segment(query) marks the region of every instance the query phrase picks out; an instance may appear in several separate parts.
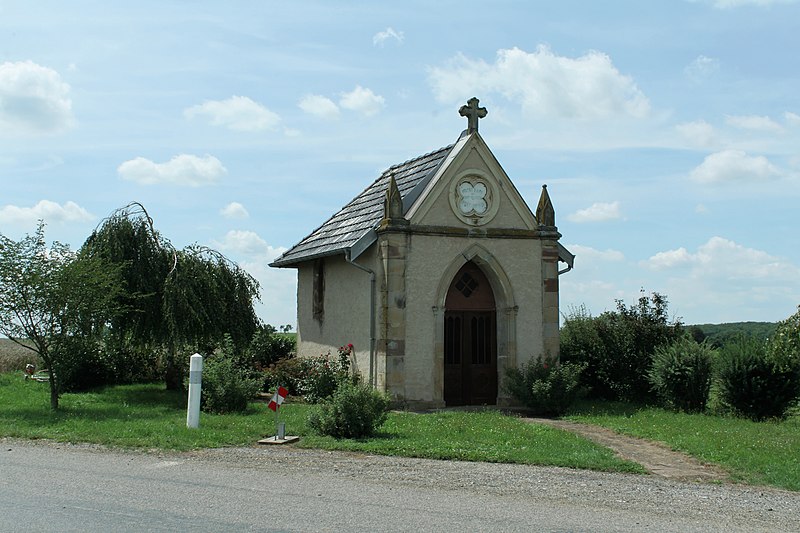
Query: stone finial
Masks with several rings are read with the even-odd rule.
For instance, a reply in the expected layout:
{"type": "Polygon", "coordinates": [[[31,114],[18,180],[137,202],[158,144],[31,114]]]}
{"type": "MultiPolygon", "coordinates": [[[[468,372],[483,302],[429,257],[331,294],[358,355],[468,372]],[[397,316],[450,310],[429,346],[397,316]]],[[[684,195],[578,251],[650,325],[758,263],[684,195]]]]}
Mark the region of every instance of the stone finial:
{"type": "Polygon", "coordinates": [[[468,117],[468,133],[477,132],[478,130],[478,120],[485,117],[488,113],[485,107],[478,107],[479,101],[477,97],[473,97],[468,100],[466,105],[461,106],[459,110],[460,116],[468,117]]]}
{"type": "Polygon", "coordinates": [[[403,225],[409,222],[404,218],[402,198],[393,173],[389,176],[389,181],[384,202],[384,216],[380,226],[395,225],[403,225]]]}
{"type": "Polygon", "coordinates": [[[555,227],[555,212],[551,200],[547,191],[547,186],[546,184],[542,186],[542,190],[536,212],[536,217],[540,226],[546,226],[555,227]]]}

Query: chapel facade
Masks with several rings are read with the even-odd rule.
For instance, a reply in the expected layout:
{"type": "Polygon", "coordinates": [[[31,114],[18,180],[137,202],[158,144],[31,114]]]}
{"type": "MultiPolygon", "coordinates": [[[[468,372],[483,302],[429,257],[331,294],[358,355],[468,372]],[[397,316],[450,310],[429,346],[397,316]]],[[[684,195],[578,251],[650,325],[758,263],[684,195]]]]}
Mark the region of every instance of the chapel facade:
{"type": "Polygon", "coordinates": [[[297,268],[297,350],[300,357],[333,353],[342,345],[353,344],[355,369],[373,386],[388,393],[396,403],[418,408],[463,405],[510,405],[512,401],[502,387],[506,369],[544,355],[559,356],[559,275],[571,269],[575,257],[558,242],[561,236],[555,224],[555,212],[545,185],[535,212],[530,209],[478,132],[478,120],[487,114],[474,97],[459,112],[468,119],[468,127],[453,144],[386,169],[379,178],[312,233],[275,260],[270,266],[297,268]],[[560,271],[559,260],[567,265],[560,271]]]}

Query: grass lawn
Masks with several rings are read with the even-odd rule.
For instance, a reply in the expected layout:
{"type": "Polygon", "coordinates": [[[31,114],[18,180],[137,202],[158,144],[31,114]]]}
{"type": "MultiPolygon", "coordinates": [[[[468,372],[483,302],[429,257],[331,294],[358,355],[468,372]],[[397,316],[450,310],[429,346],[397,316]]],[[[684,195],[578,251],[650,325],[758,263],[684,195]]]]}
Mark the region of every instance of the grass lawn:
{"type": "MultiPolygon", "coordinates": [[[[112,387],[97,392],[62,395],[60,411],[49,410],[48,384],[23,381],[20,373],[0,374],[0,436],[76,442],[87,442],[126,447],[184,450],[208,447],[252,445],[259,439],[274,434],[274,415],[262,403],[253,403],[245,414],[219,415],[201,413],[200,428],[191,430],[186,428],[185,396],[163,390],[163,386],[150,384],[112,387]]],[[[415,457],[536,464],[624,472],[644,472],[638,465],[618,459],[608,450],[568,432],[531,424],[493,412],[451,412],[430,414],[392,413],[377,437],[363,440],[338,440],[312,435],[304,422],[312,406],[298,403],[286,403],[281,410],[281,419],[286,422],[287,432],[303,436],[298,446],[415,457]]]]}
{"type": "Polygon", "coordinates": [[[609,403],[603,404],[585,405],[568,418],[573,420],[603,426],[621,433],[665,443],[674,449],[687,453],[704,461],[717,464],[728,470],[735,480],[755,484],[765,484],[792,490],[800,491],[800,415],[796,414],[784,421],[756,422],[737,418],[709,415],[678,413],[652,408],[609,403]]]}

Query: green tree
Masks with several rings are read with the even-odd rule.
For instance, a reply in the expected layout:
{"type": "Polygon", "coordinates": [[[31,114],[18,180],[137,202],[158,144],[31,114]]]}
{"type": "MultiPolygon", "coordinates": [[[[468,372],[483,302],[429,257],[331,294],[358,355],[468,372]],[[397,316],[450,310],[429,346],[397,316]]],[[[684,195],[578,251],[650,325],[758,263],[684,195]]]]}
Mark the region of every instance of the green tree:
{"type": "Polygon", "coordinates": [[[195,348],[219,346],[227,333],[238,350],[244,350],[259,324],[252,302],[258,298],[259,284],[253,277],[218,252],[195,244],[179,251],[154,228],[153,220],[141,204],[133,203],[115,211],[91,234],[81,250],[88,255],[119,265],[123,272],[126,293],[119,301],[129,310],[115,319],[111,328],[113,343],[135,345],[140,350],[161,349],[164,353],[164,371],[167,388],[174,389],[181,387],[182,380],[176,353],[181,346],[191,345],[195,348]]]}
{"type": "Polygon", "coordinates": [[[617,311],[608,311],[594,318],[583,308],[573,311],[566,319],[561,331],[561,342],[560,355],[562,361],[588,364],[582,376],[583,384],[589,387],[591,396],[616,400],[648,401],[655,398],[648,379],[650,362],[656,347],[672,342],[684,334],[680,320],[670,321],[668,314],[668,302],[665,296],[655,292],[649,295],[643,293],[635,305],[628,306],[621,300],[616,301],[617,311]]]}
{"type": "Polygon", "coordinates": [[[122,285],[118,268],[98,258],[72,253],[66,245],[56,242],[48,247],[44,236],[44,224],[40,222],[35,233],[15,241],[0,234],[0,332],[11,340],[35,352],[49,371],[51,407],[57,410],[61,388],[56,370],[67,360],[74,339],[86,340],[98,336],[121,307],[122,285]]]}

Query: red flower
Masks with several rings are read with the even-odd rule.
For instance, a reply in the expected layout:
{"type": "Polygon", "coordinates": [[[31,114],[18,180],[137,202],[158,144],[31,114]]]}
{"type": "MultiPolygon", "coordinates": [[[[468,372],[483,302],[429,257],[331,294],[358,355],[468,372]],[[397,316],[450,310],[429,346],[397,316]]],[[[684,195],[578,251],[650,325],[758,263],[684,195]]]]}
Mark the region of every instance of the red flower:
{"type": "Polygon", "coordinates": [[[349,344],[347,345],[350,350],[352,350],[354,348],[353,344],[349,344]]]}

